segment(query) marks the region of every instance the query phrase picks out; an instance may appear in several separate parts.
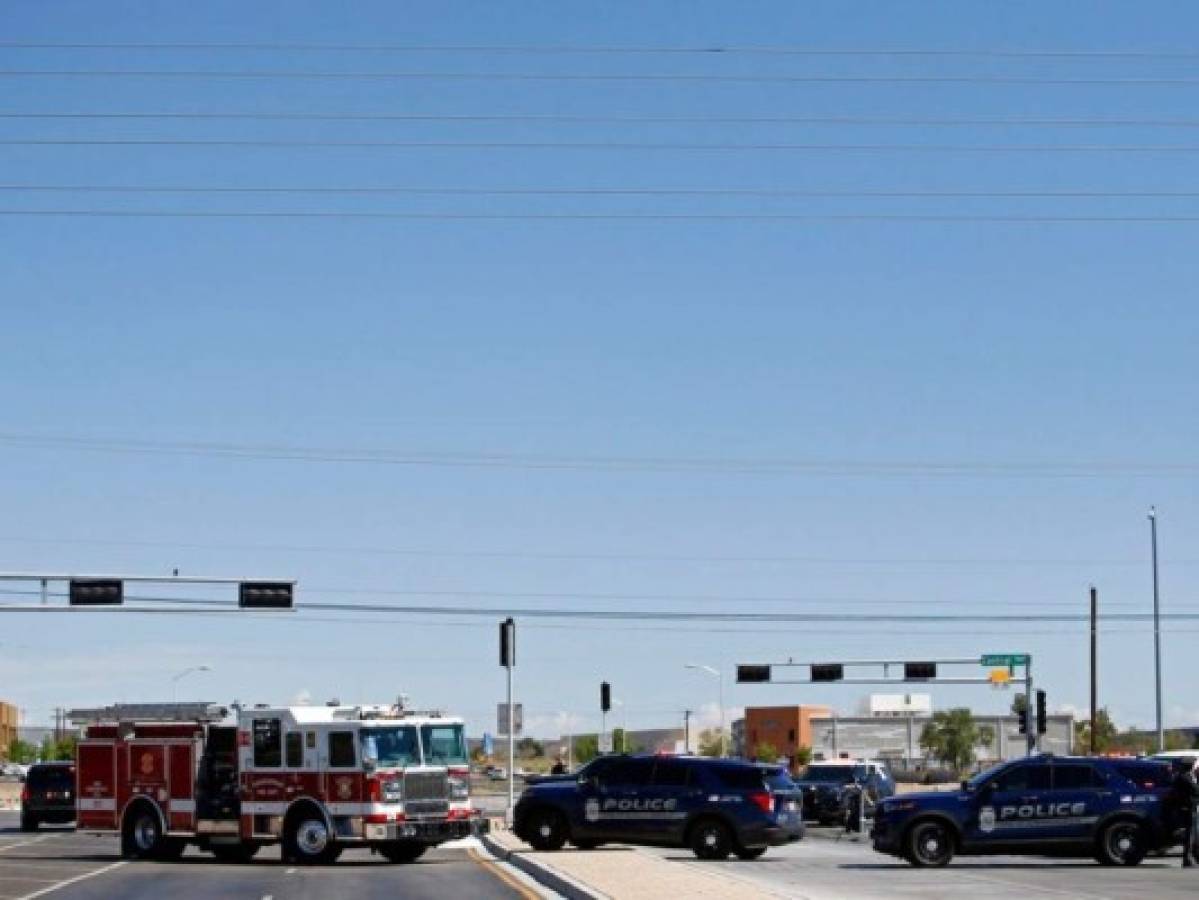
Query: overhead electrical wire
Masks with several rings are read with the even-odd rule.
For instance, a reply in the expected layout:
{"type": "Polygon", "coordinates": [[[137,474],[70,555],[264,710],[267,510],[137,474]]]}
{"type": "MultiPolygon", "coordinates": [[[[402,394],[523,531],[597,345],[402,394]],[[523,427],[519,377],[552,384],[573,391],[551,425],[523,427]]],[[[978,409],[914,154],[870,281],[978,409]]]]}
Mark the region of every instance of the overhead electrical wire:
{"type": "Polygon", "coordinates": [[[765,198],[776,197],[852,199],[1130,199],[1199,198],[1199,190],[1116,190],[1098,189],[1058,190],[1019,189],[1003,190],[939,190],[935,189],[855,190],[717,187],[713,188],[603,187],[525,187],[507,188],[457,186],[373,185],[312,186],[294,185],[166,185],[94,184],[0,183],[0,192],[198,194],[315,194],[449,196],[590,196],[742,197],[765,198]]]}
{"type": "MultiPolygon", "coordinates": [[[[1010,557],[973,558],[866,557],[791,555],[759,555],[632,553],[609,552],[536,551],[513,549],[459,549],[392,547],[360,547],[300,544],[220,543],[144,540],[101,539],[70,537],[37,538],[26,535],[0,535],[0,543],[140,547],[197,550],[398,556],[403,557],[509,559],[549,561],[617,561],[711,563],[746,563],[865,566],[939,566],[1123,567],[1144,566],[1144,560],[1125,558],[1032,558],[1010,557]]],[[[1163,559],[1163,565],[1199,565],[1199,560],[1183,558],[1163,559]]]]}
{"type": "Polygon", "coordinates": [[[319,52],[476,53],[534,55],[743,55],[841,57],[917,57],[1043,59],[1050,58],[1079,60],[1142,59],[1199,60],[1196,51],[1158,48],[1059,48],[825,47],[775,45],[701,44],[672,46],[559,44],[551,45],[363,43],[326,43],[271,41],[242,42],[192,41],[157,42],[31,41],[0,41],[2,49],[80,50],[319,52]]]}
{"type": "Polygon", "coordinates": [[[1017,144],[835,143],[757,143],[590,141],[475,141],[407,140],[243,139],[186,139],[164,138],[138,139],[40,138],[1,138],[0,146],[171,147],[225,147],[378,149],[555,150],[741,152],[863,152],[1008,153],[1077,153],[1092,154],[1115,153],[1147,153],[1184,154],[1199,153],[1199,145],[1185,144],[1170,145],[1064,144],[1021,145],[1017,144]]]}
{"type": "Polygon", "coordinates": [[[112,69],[0,69],[0,78],[123,78],[270,80],[338,80],[439,81],[624,83],[829,84],[975,84],[1001,86],[1108,86],[1131,87],[1193,87],[1199,84],[1199,78],[1182,76],[1110,77],[1058,77],[968,74],[941,75],[851,74],[756,74],[652,72],[648,73],[557,73],[482,71],[426,71],[262,70],[112,69]]]}
{"type": "Polygon", "coordinates": [[[919,127],[1161,127],[1190,128],[1199,127],[1199,118],[1097,118],[1075,117],[978,117],[952,118],[930,117],[830,116],[660,115],[582,114],[486,114],[418,113],[396,114],[379,113],[193,112],[168,111],[148,112],[36,112],[2,111],[0,119],[25,120],[181,120],[383,122],[582,124],[751,124],[774,125],[919,127]]]}
{"type": "Polygon", "coordinates": [[[369,464],[602,471],[653,471],[782,473],[866,476],[1076,477],[1104,477],[1193,476],[1199,473],[1199,462],[1169,463],[1137,461],[1101,462],[1087,461],[879,460],[641,456],[539,456],[510,453],[464,453],[346,448],[314,448],[297,446],[148,441],[0,432],[0,445],[126,453],[369,464]]]}

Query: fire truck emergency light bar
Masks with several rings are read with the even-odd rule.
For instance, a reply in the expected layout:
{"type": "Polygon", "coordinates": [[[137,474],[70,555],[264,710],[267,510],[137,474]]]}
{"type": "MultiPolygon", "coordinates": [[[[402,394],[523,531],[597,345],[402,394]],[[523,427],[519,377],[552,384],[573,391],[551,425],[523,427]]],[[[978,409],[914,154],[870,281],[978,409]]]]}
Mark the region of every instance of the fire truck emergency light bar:
{"type": "Polygon", "coordinates": [[[105,722],[139,722],[143,723],[172,722],[193,722],[210,723],[223,721],[228,715],[227,708],[214,703],[198,702],[173,703],[114,704],[106,707],[71,709],[66,712],[67,719],[76,724],[85,724],[105,722]]]}

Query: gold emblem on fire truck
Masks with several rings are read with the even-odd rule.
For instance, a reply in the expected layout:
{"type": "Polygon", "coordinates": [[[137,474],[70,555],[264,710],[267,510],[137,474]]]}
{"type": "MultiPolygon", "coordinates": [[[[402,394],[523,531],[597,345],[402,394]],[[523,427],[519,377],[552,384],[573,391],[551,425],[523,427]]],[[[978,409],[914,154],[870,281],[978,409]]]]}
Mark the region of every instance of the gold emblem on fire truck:
{"type": "Polygon", "coordinates": [[[336,789],[337,795],[340,800],[348,800],[352,796],[353,790],[353,783],[351,778],[347,777],[341,777],[336,780],[336,789]]]}
{"type": "Polygon", "coordinates": [[[153,753],[146,751],[141,754],[139,758],[139,767],[141,775],[151,775],[155,769],[153,753]]]}

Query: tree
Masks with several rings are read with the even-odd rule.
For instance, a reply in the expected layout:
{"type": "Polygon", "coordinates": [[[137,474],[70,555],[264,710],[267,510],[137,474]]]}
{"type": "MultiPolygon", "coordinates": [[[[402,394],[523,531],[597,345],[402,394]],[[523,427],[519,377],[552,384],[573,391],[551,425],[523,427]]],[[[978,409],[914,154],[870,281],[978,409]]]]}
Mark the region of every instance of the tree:
{"type": "Polygon", "coordinates": [[[534,759],[544,756],[544,744],[531,737],[525,737],[517,741],[515,747],[518,757],[526,759],[534,759]]]}
{"type": "Polygon", "coordinates": [[[722,731],[718,728],[702,730],[698,737],[698,751],[699,755],[707,757],[721,757],[722,749],[722,731]]]}
{"type": "Polygon", "coordinates": [[[594,735],[575,736],[573,747],[573,756],[578,765],[582,765],[590,761],[599,755],[598,744],[598,738],[594,735]]]}
{"type": "Polygon", "coordinates": [[[614,728],[612,731],[612,748],[615,753],[635,753],[639,752],[638,746],[625,729],[621,728],[614,728]]]}
{"type": "Polygon", "coordinates": [[[978,727],[978,745],[989,749],[995,744],[995,731],[992,725],[983,725],[978,727]]]}
{"type": "Polygon", "coordinates": [[[753,758],[758,761],[767,762],[776,762],[780,754],[776,746],[768,742],[759,742],[753,749],[753,758]]]}
{"type": "Polygon", "coordinates": [[[1027,707],[1027,696],[1023,693],[1016,693],[1013,697],[1011,705],[1011,714],[1019,717],[1027,707]]]}
{"type": "Polygon", "coordinates": [[[19,739],[15,739],[10,743],[8,751],[8,757],[11,762],[25,764],[35,762],[38,756],[38,748],[32,743],[19,739]]]}
{"type": "Polygon", "coordinates": [[[981,741],[980,730],[968,708],[955,708],[935,713],[930,722],[925,725],[920,738],[920,746],[931,755],[959,773],[966,771],[975,760],[975,752],[981,741]]]}
{"type": "Polygon", "coordinates": [[[797,768],[802,768],[808,766],[811,762],[813,753],[811,747],[805,745],[801,745],[797,747],[794,757],[794,763],[797,768]]]}
{"type": "MultiPolygon", "coordinates": [[[[1094,749],[1096,753],[1105,753],[1114,749],[1118,736],[1118,731],[1110,716],[1106,707],[1096,710],[1095,745],[1094,749]]],[[[1075,721],[1075,751],[1081,753],[1087,753],[1091,752],[1090,743],[1090,723],[1089,719],[1075,721]]]]}

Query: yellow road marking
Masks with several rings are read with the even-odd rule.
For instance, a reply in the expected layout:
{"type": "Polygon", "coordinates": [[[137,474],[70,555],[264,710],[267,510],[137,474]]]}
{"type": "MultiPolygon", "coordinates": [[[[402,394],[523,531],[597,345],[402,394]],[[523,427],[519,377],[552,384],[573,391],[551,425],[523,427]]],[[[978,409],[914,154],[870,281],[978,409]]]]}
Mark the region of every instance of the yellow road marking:
{"type": "Polygon", "coordinates": [[[524,900],[541,900],[540,895],[512,875],[490,858],[485,857],[475,849],[471,848],[467,851],[470,858],[475,862],[521,895],[524,900]]]}

